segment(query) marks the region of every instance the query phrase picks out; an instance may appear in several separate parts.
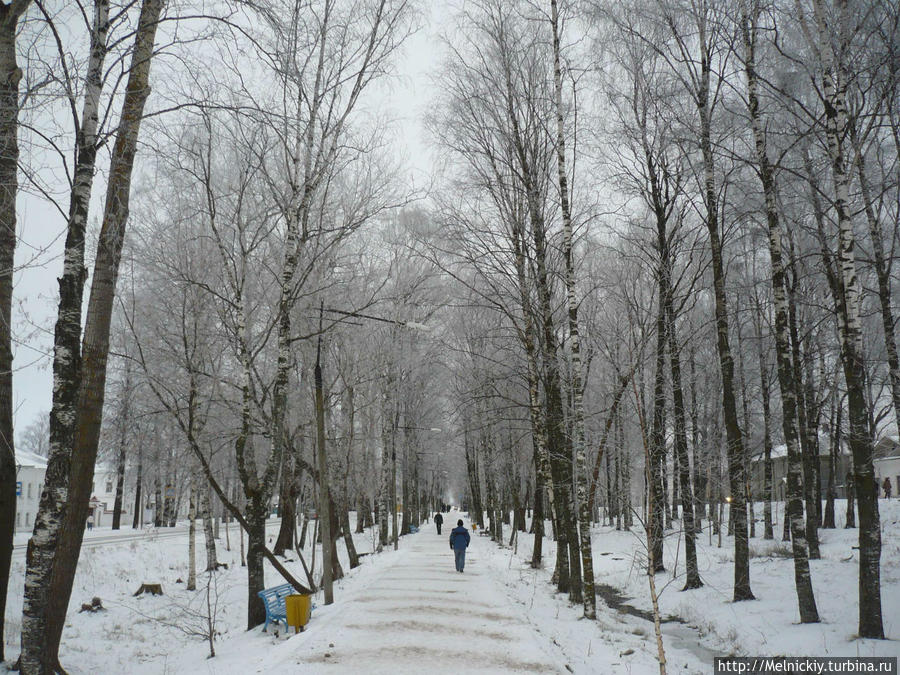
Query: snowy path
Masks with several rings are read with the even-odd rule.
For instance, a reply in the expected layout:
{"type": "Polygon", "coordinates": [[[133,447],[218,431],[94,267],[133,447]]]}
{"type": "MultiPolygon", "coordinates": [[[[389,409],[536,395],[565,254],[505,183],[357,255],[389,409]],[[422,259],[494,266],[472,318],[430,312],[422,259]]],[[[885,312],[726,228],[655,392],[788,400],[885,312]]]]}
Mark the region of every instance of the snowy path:
{"type": "MultiPolygon", "coordinates": [[[[279,666],[301,666],[304,673],[445,673],[554,673],[567,672],[559,664],[561,657],[554,654],[551,646],[517,615],[517,610],[501,587],[479,563],[480,550],[493,545],[487,540],[473,535],[464,574],[456,573],[448,541],[449,527],[438,537],[433,525],[426,525],[420,533],[402,538],[400,554],[362,589],[342,599],[340,607],[324,621],[311,624],[306,634],[289,640],[293,648],[290,661],[282,657],[279,666]]],[[[445,522],[455,522],[456,514],[450,514],[445,522]]]]}

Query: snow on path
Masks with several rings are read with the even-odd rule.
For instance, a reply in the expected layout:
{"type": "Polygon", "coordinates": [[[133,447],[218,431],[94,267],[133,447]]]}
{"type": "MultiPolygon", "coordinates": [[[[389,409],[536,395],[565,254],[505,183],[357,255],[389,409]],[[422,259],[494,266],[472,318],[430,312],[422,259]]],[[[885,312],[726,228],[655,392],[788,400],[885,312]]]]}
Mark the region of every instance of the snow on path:
{"type": "MultiPolygon", "coordinates": [[[[565,673],[561,656],[520,617],[519,612],[480,560],[480,549],[494,544],[473,535],[464,573],[456,573],[448,539],[449,527],[438,537],[432,524],[415,535],[402,538],[400,555],[362,587],[346,595],[327,617],[321,616],[331,607],[316,611],[306,633],[290,638],[290,650],[278,650],[278,656],[261,664],[260,672],[346,673],[374,675],[380,673],[565,673]]],[[[447,524],[457,521],[452,513],[446,519],[447,524]]]]}

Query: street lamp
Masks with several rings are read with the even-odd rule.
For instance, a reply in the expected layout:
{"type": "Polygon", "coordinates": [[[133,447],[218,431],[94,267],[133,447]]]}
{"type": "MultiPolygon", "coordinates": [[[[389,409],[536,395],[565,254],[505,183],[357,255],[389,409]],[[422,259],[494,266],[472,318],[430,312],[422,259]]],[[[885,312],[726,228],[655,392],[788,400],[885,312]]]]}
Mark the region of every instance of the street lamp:
{"type": "MultiPolygon", "coordinates": [[[[392,443],[392,542],[394,550],[398,549],[399,544],[398,509],[396,493],[397,488],[396,481],[397,474],[396,469],[396,436],[392,443]]],[[[430,428],[395,424],[392,428],[395,435],[398,428],[407,431],[425,431],[441,433],[443,429],[435,427],[430,428]]],[[[408,444],[404,444],[404,486],[408,486],[408,458],[406,452],[408,444]]],[[[403,503],[405,528],[409,523],[410,503],[403,503]]],[[[418,485],[414,485],[416,502],[418,506],[418,485]]],[[[414,475],[414,483],[419,481],[414,475]]],[[[415,452],[416,456],[423,453],[415,452]]]]}
{"type": "MultiPolygon", "coordinates": [[[[323,313],[326,311],[349,317],[368,319],[405,326],[420,330],[428,330],[427,326],[413,322],[402,322],[370,315],[324,307],[324,302],[320,302],[318,339],[316,349],[316,357],[314,370],[317,450],[317,461],[320,480],[320,503],[323,561],[323,587],[326,605],[333,603],[332,553],[330,496],[327,475],[328,466],[326,446],[323,378],[321,360],[323,325],[323,313]]],[[[397,549],[396,514],[396,484],[394,484],[393,497],[394,548],[397,549]]],[[[392,451],[394,483],[396,475],[395,446],[392,451]]]]}

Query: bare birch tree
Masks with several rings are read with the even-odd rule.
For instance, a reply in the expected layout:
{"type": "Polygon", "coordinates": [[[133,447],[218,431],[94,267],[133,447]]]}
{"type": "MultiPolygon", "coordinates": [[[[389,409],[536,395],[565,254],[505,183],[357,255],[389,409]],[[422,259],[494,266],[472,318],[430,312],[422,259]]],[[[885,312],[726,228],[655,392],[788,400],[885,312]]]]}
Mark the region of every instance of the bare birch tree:
{"type": "Polygon", "coordinates": [[[19,86],[23,73],[17,62],[16,40],[21,20],[31,4],[30,0],[12,0],[0,3],[0,477],[0,551],[0,647],[0,663],[4,660],[4,633],[7,590],[9,581],[16,508],[12,373],[13,369],[12,336],[12,304],[14,257],[16,242],[19,146],[18,142],[19,86]]]}

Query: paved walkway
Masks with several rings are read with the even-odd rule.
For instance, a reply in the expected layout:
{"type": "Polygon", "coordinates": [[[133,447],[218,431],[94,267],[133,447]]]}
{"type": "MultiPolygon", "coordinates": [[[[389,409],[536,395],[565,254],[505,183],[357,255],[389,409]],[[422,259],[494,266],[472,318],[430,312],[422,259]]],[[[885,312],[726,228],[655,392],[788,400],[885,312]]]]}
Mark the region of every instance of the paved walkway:
{"type": "Polygon", "coordinates": [[[400,555],[365,588],[344,598],[344,609],[330,619],[328,629],[315,636],[311,630],[300,652],[295,654],[298,671],[305,673],[348,673],[370,675],[378,673],[426,673],[565,673],[549,650],[545,651],[546,638],[539,637],[530,626],[517,616],[517,611],[500,586],[479,563],[479,552],[492,544],[485,538],[472,536],[464,574],[456,573],[449,543],[449,523],[457,523],[458,513],[446,515],[442,536],[437,535],[433,524],[425,525],[420,533],[402,538],[400,555]]]}

